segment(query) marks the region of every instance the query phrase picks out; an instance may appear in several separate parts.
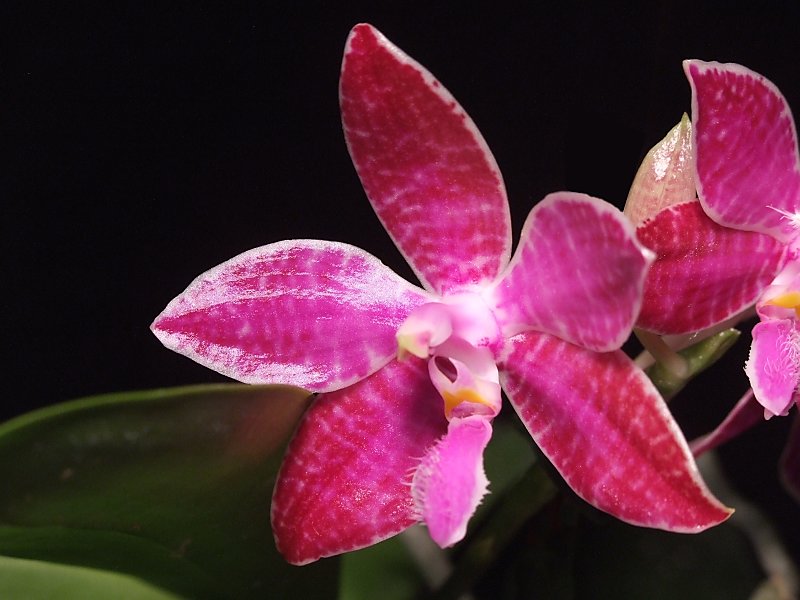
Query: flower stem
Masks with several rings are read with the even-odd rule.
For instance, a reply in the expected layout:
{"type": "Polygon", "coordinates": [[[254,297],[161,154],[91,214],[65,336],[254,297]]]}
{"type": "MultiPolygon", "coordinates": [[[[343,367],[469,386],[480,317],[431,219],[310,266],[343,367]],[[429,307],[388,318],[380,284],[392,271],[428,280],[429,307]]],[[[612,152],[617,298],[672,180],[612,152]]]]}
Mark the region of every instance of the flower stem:
{"type": "Polygon", "coordinates": [[[655,360],[659,364],[668,369],[675,378],[686,378],[688,371],[688,366],[685,359],[678,353],[668,346],[666,342],[659,335],[639,329],[634,329],[634,333],[644,347],[655,360]]]}
{"type": "Polygon", "coordinates": [[[740,332],[735,329],[727,329],[682,350],[678,353],[686,366],[686,373],[682,376],[678,376],[662,362],[656,362],[645,371],[666,401],[671,399],[693,378],[712,365],[726,353],[738,339],[740,332]]]}

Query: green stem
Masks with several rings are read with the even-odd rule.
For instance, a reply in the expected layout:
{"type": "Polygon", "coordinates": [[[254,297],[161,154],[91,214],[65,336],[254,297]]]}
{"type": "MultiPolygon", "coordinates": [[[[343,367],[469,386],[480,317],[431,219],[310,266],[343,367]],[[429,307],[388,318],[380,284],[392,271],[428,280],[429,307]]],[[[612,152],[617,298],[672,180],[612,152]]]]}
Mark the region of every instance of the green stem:
{"type": "Polygon", "coordinates": [[[634,329],[634,333],[644,347],[650,354],[656,362],[660,364],[670,372],[670,375],[676,378],[686,378],[688,371],[688,366],[687,362],[683,356],[671,348],[659,335],[639,329],[634,329]]]}
{"type": "Polygon", "coordinates": [[[668,366],[660,362],[656,362],[645,371],[666,400],[671,399],[693,378],[712,365],[726,353],[738,339],[740,332],[735,329],[727,329],[682,350],[678,353],[685,362],[687,368],[684,375],[678,375],[668,366]]]}

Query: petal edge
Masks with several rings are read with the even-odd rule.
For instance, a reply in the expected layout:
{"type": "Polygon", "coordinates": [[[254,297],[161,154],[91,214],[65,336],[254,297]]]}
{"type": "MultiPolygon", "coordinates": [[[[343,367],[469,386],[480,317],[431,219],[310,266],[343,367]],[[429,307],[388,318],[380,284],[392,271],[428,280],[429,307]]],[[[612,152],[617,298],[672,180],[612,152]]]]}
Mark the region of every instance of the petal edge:
{"type": "Polygon", "coordinates": [[[592,505],[628,523],[682,533],[696,533],[722,522],[732,514],[709,491],[699,474],[686,442],[663,401],[649,380],[621,351],[600,354],[583,349],[548,335],[528,332],[511,339],[502,365],[501,381],[512,403],[537,444],[577,494],[592,505]]]}

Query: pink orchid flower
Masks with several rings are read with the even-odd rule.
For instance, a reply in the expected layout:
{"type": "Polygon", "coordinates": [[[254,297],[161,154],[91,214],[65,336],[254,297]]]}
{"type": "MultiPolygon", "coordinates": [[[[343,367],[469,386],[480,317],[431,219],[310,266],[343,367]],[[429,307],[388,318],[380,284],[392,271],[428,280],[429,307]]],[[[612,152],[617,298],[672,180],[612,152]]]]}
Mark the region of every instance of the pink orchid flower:
{"type": "MultiPolygon", "coordinates": [[[[729,439],[758,421],[763,416],[784,415],[799,401],[800,368],[800,159],[792,113],[778,88],[762,76],[739,65],[686,61],[684,65],[692,90],[694,173],[699,200],[680,202],[662,210],[638,227],[639,240],[658,255],[646,281],[643,308],[637,325],[660,334],[680,334],[701,330],[735,317],[754,304],[760,321],[754,328],[750,356],[744,368],[753,390],[745,395],[718,429],[692,445],[697,454],[729,439]]],[[[800,436],[797,426],[782,461],[784,482],[800,499],[800,436]]]]}
{"type": "Polygon", "coordinates": [[[154,320],[153,331],[166,346],[240,381],[295,384],[320,393],[304,417],[288,447],[273,495],[272,520],[277,546],[289,562],[300,564],[371,545],[423,520],[438,545],[451,546],[465,535],[467,523],[488,488],[482,458],[504,389],[534,439],[577,494],[595,506],[631,523],[683,532],[696,532],[725,520],[731,512],[716,501],[700,479],[687,445],[653,385],[618,348],[627,338],[640,307],[642,284],[651,258],[619,211],[594,197],[565,192],[549,195],[531,211],[512,260],[509,209],[499,169],[479,132],[462,108],[433,76],[369,25],[358,25],[347,40],[340,81],[341,108],[347,146],[373,208],[422,283],[422,289],[404,281],[367,252],[342,243],[308,240],[283,241],[251,250],[201,275],[154,320]]]}

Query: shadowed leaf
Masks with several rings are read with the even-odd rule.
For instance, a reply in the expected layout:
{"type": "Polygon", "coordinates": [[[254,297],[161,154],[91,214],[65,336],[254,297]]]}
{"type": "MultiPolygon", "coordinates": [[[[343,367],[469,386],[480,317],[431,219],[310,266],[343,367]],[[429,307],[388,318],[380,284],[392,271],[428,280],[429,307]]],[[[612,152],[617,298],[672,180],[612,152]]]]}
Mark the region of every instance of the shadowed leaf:
{"type": "Polygon", "coordinates": [[[285,442],[307,404],[309,393],[302,389],[283,386],[211,385],[106,395],[83,399],[35,411],[0,426],[0,555],[111,570],[135,576],[182,595],[200,598],[223,597],[263,597],[264,593],[305,597],[315,590],[329,589],[328,598],[336,595],[336,562],[330,560],[304,571],[290,566],[276,552],[269,524],[270,497],[285,442]]]}

